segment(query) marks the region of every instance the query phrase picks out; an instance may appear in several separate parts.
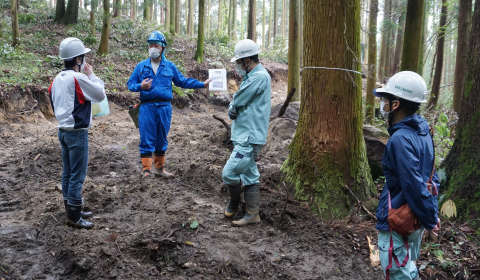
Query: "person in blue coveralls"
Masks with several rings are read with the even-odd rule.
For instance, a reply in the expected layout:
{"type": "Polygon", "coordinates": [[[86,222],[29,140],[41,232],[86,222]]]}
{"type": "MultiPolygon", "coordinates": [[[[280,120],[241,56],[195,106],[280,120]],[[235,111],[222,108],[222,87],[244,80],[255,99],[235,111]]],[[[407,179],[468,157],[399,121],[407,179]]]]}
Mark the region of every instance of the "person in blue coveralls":
{"type": "Polygon", "coordinates": [[[234,50],[235,57],[230,61],[235,63],[236,70],[243,79],[240,88],[233,96],[233,100],[229,105],[229,117],[232,121],[231,132],[231,140],[234,144],[234,148],[229,159],[224,167],[222,175],[224,183],[228,185],[230,199],[224,215],[230,219],[237,212],[240,201],[243,182],[246,211],[245,215],[240,221],[233,221],[233,226],[243,226],[248,224],[260,222],[259,209],[260,202],[259,177],[260,177],[255,160],[262,147],[266,144],[267,134],[271,109],[271,77],[258,59],[259,47],[254,41],[246,39],[238,42],[234,50]]]}
{"type": "Polygon", "coordinates": [[[180,71],[176,68],[175,64],[165,58],[164,53],[167,43],[164,35],[158,31],[153,31],[147,40],[148,44],[149,58],[137,64],[132,74],[127,83],[129,90],[133,92],[140,92],[140,99],[141,103],[138,122],[139,124],[140,142],[139,146],[143,169],[143,177],[152,176],[152,161],[153,161],[155,174],[165,178],[170,178],[174,175],[165,171],[165,156],[168,146],[167,136],[170,128],[171,123],[172,109],[171,102],[173,98],[172,91],[172,82],[178,87],[194,89],[197,88],[208,88],[211,79],[201,82],[192,78],[185,78],[180,71]]]}
{"type": "Polygon", "coordinates": [[[435,234],[440,228],[440,221],[437,214],[438,210],[437,196],[440,185],[437,175],[434,171],[432,180],[436,187],[435,191],[428,190],[427,184],[434,168],[434,146],[427,121],[416,112],[426,100],[427,87],[424,80],[419,74],[409,71],[402,71],[391,77],[387,82],[385,87],[374,90],[373,94],[381,99],[380,109],[383,116],[388,119],[390,139],[386,145],[382,161],[384,174],[386,181],[377,209],[377,223],[376,228],[379,232],[378,241],[381,264],[387,279],[420,279],[419,274],[414,261],[419,257],[421,239],[425,229],[435,234]],[[405,238],[389,227],[388,218],[389,208],[396,209],[407,203],[423,226],[405,238]],[[404,266],[400,264],[406,257],[408,252],[408,260],[404,266]],[[388,252],[392,246],[392,254],[388,252]],[[395,255],[399,263],[396,264],[395,255]],[[389,243],[392,237],[393,244],[389,243]]]}

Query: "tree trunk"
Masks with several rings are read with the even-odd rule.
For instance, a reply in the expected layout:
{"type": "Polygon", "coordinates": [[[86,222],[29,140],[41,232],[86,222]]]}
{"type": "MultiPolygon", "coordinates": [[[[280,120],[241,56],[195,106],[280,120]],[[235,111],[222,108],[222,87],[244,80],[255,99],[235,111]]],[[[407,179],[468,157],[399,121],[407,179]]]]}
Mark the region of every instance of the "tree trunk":
{"type": "Polygon", "coordinates": [[[79,0],[69,0],[67,6],[65,14],[63,19],[63,23],[66,24],[76,24],[77,22],[78,16],[79,0]]]}
{"type": "Polygon", "coordinates": [[[401,71],[411,71],[418,72],[419,59],[420,55],[420,50],[422,46],[421,35],[423,27],[423,15],[425,3],[424,0],[408,0],[405,28],[403,48],[402,54],[401,71]]]}
{"type": "Polygon", "coordinates": [[[369,36],[368,40],[369,44],[368,57],[368,73],[367,80],[366,101],[367,105],[366,112],[366,118],[369,123],[373,123],[374,118],[375,114],[375,98],[372,91],[376,88],[376,71],[377,45],[376,41],[377,27],[378,5],[378,0],[371,0],[370,4],[369,23],[369,36]]]}
{"type": "MultiPolygon", "coordinates": [[[[144,10],[143,17],[145,21],[150,21],[149,16],[151,7],[150,4],[152,0],[144,0],[144,10]]],[[[114,0],[114,2],[116,1],[120,1],[118,0],[114,0]]],[[[115,17],[115,13],[114,16],[112,17],[115,17]]]]}
{"type": "Polygon", "coordinates": [[[199,0],[199,16],[198,31],[197,48],[194,59],[197,60],[198,64],[203,62],[203,51],[204,39],[204,35],[205,27],[204,29],[205,13],[205,0],[199,0]]]}
{"type": "MultiPolygon", "coordinates": [[[[311,201],[312,208],[319,211],[323,219],[345,218],[357,203],[346,190],[345,185],[350,188],[360,200],[369,199],[376,191],[373,184],[367,160],[362,129],[363,121],[362,114],[361,75],[342,71],[309,68],[303,70],[301,104],[298,125],[295,136],[289,147],[290,153],[282,168],[285,176],[285,180],[295,185],[295,197],[300,200],[311,201]]],[[[348,69],[360,71],[360,64],[356,58],[360,56],[360,0],[341,1],[335,0],[305,0],[304,57],[306,65],[348,69]],[[342,36],[332,36],[332,34],[342,34],[342,36]]]]}
{"type": "Polygon", "coordinates": [[[271,42],[272,43],[274,23],[273,17],[274,5],[274,0],[270,0],[270,4],[269,19],[269,27],[267,43],[267,47],[270,47],[271,42]]]}
{"type": "MultiPolygon", "coordinates": [[[[130,0],[130,18],[134,20],[136,19],[137,9],[137,0],[130,0]]],[[[165,0],[168,1],[170,0],[165,0]]]]}
{"type": "Polygon", "coordinates": [[[299,62],[300,56],[299,23],[300,12],[299,7],[299,0],[290,0],[289,9],[290,9],[289,22],[289,29],[288,62],[288,83],[287,92],[290,92],[293,87],[297,88],[291,100],[292,101],[300,101],[300,60],[299,62]]]}
{"type": "Polygon", "coordinates": [[[248,21],[248,26],[247,39],[252,39],[250,40],[256,41],[256,0],[249,0],[249,4],[248,21]]]}
{"type": "Polygon", "coordinates": [[[436,48],[437,58],[434,77],[433,80],[431,93],[427,108],[435,109],[437,105],[440,91],[440,86],[442,75],[444,56],[445,31],[446,27],[447,11],[448,7],[447,4],[447,0],[442,0],[442,5],[438,35],[436,48]]]}
{"type": "Polygon", "coordinates": [[[265,24],[266,14],[265,16],[266,10],[266,0],[263,0],[263,4],[262,19],[262,39],[261,41],[264,48],[265,48],[265,37],[266,33],[265,28],[265,24]]]}
{"type": "MultiPolygon", "coordinates": [[[[480,132],[480,0],[476,0],[475,5],[475,11],[473,15],[467,60],[467,68],[465,80],[464,91],[461,103],[461,107],[455,140],[452,148],[443,165],[447,173],[446,198],[450,198],[455,202],[458,216],[461,220],[465,220],[476,219],[480,213],[478,199],[474,199],[479,196],[480,174],[478,168],[480,165],[480,132]]],[[[474,222],[474,228],[478,227],[478,222],[474,222]]]]}
{"type": "MultiPolygon", "coordinates": [[[[219,0],[218,15],[217,35],[219,36],[222,32],[222,28],[223,16],[222,18],[223,12],[223,0],[219,0]]],[[[243,15],[243,12],[242,13],[243,15]]]]}
{"type": "Polygon", "coordinates": [[[20,36],[18,20],[18,0],[11,0],[11,12],[12,32],[12,46],[15,47],[19,45],[20,43],[20,36]]]}
{"type": "Polygon", "coordinates": [[[237,10],[237,0],[232,0],[232,34],[231,38],[232,36],[233,41],[236,41],[237,39],[236,29],[237,25],[237,16],[236,18],[237,10]]]}
{"type": "Polygon", "coordinates": [[[385,66],[385,62],[387,58],[388,39],[391,27],[391,0],[384,0],[384,12],[383,23],[381,29],[383,30],[382,35],[381,41],[379,61],[377,75],[378,73],[378,80],[382,83],[384,83],[385,73],[386,71],[385,66]]]}
{"type": "Polygon", "coordinates": [[[244,0],[240,0],[241,6],[241,18],[240,16],[241,21],[240,38],[243,39],[244,37],[244,30],[243,32],[244,28],[244,0]]]}
{"type": "Polygon", "coordinates": [[[205,37],[209,37],[210,36],[211,24],[211,13],[210,15],[211,7],[211,0],[208,0],[207,13],[207,20],[206,24],[207,28],[206,29],[207,31],[205,35],[207,36],[205,37]]]}
{"type": "Polygon", "coordinates": [[[392,76],[399,71],[400,67],[400,63],[402,55],[402,51],[404,36],[405,16],[405,12],[403,12],[400,17],[397,32],[396,42],[395,47],[393,63],[391,66],[391,69],[390,76],[392,76]]]}
{"type": "Polygon", "coordinates": [[[457,114],[460,113],[463,92],[464,90],[464,84],[466,71],[467,57],[468,51],[469,31],[471,22],[472,0],[459,0],[459,1],[458,30],[455,71],[454,84],[453,108],[457,114]]]}
{"type": "Polygon", "coordinates": [[[95,13],[97,10],[98,4],[98,0],[91,0],[91,7],[90,16],[91,34],[94,35],[95,35],[95,13]]]}
{"type": "Polygon", "coordinates": [[[428,36],[428,19],[427,6],[427,2],[426,0],[424,6],[423,21],[423,25],[421,37],[421,42],[419,60],[418,72],[417,73],[423,77],[423,73],[425,64],[425,54],[427,46],[426,45],[426,40],[428,36]]]}
{"type": "Polygon", "coordinates": [[[302,66],[304,65],[303,60],[303,53],[304,53],[303,49],[303,45],[304,37],[303,38],[304,30],[304,24],[303,26],[304,18],[304,0],[301,0],[300,5],[300,44],[300,65],[302,66]]]}
{"type": "Polygon", "coordinates": [[[175,29],[176,19],[175,21],[176,14],[175,9],[176,11],[176,0],[170,0],[170,33],[173,34],[175,33],[175,29]]]}
{"type": "Polygon", "coordinates": [[[164,25],[167,31],[168,29],[169,31],[170,21],[170,0],[165,0],[165,25],[164,25]]]}
{"type": "Polygon", "coordinates": [[[285,29],[286,13],[285,4],[285,0],[281,0],[282,6],[281,20],[281,24],[282,34],[283,40],[285,40],[285,29]]]}
{"type": "Polygon", "coordinates": [[[187,30],[187,34],[191,36],[195,35],[194,34],[193,29],[194,31],[193,20],[193,12],[194,14],[193,7],[193,0],[188,0],[188,13],[187,30]]]}
{"type": "Polygon", "coordinates": [[[104,15],[103,16],[103,24],[100,45],[98,51],[99,54],[108,54],[109,37],[110,25],[110,13],[109,0],[103,0],[104,15]]]}
{"type": "Polygon", "coordinates": [[[180,0],[175,0],[175,34],[180,34],[180,27],[181,9],[180,0]]]}
{"type": "Polygon", "coordinates": [[[275,47],[276,40],[276,36],[278,35],[277,31],[278,23],[278,1],[280,0],[273,0],[274,2],[274,8],[273,25],[273,44],[275,47]]]}

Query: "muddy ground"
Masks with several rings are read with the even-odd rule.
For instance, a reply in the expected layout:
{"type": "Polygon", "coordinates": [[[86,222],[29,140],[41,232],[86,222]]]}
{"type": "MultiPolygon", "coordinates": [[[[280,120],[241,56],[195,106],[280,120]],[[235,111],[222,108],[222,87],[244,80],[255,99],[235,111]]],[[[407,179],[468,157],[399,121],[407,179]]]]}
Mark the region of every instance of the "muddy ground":
{"type": "MultiPolygon", "coordinates": [[[[259,165],[261,176],[261,223],[243,228],[234,228],[223,214],[228,198],[228,191],[221,179],[222,169],[228,158],[232,147],[224,144],[226,129],[213,115],[226,119],[228,98],[212,97],[205,89],[195,90],[193,97],[175,98],[166,169],[176,175],[173,179],[141,179],[141,163],[138,149],[139,135],[127,112],[127,106],[134,103],[136,96],[128,93],[123,82],[108,82],[111,115],[96,118],[90,133],[90,154],[87,178],[83,190],[86,210],[94,212],[95,227],[91,230],[75,229],[66,226],[60,183],[62,169],[61,150],[57,138],[57,122],[48,109],[49,103],[45,96],[46,88],[54,76],[46,76],[43,86],[0,86],[0,279],[314,279],[383,279],[381,268],[371,263],[367,236],[376,244],[375,222],[357,208],[357,214],[344,221],[324,221],[311,212],[306,203],[295,201],[280,179],[279,167],[287,152],[261,154],[259,165]]],[[[466,224],[447,223],[437,243],[427,243],[417,264],[421,269],[422,279],[479,279],[480,266],[477,257],[480,243],[466,224]]],[[[283,103],[286,96],[286,65],[270,62],[264,62],[272,78],[272,102],[274,106],[283,103]]],[[[193,60],[185,60],[186,75],[202,80],[206,78],[208,64],[197,65],[193,60]]],[[[135,65],[133,61],[113,59],[122,63],[121,79],[127,77],[135,65]]],[[[187,47],[185,57],[191,57],[195,47],[187,47]]],[[[107,59],[95,56],[95,62],[100,66],[107,59]]],[[[229,67],[228,79],[239,79],[229,67]]],[[[57,49],[51,48],[45,53],[55,55],[57,49]]],[[[239,219],[244,213],[243,209],[234,218],[239,219]]]]}

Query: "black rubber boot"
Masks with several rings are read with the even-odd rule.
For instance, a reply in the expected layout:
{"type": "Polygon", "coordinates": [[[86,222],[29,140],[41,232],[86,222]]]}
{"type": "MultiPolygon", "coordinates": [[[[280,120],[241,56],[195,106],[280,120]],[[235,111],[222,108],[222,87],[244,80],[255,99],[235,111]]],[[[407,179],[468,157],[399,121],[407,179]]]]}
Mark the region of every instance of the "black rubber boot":
{"type": "Polygon", "coordinates": [[[259,216],[260,194],[259,184],[245,186],[245,191],[244,191],[246,210],[245,216],[241,220],[232,222],[232,226],[243,226],[248,224],[261,222],[260,216],[259,216]]]}
{"type": "Polygon", "coordinates": [[[240,204],[241,194],[241,181],[239,184],[234,186],[228,185],[230,196],[230,200],[225,211],[225,216],[229,218],[233,217],[238,210],[239,202],[240,204]]]}
{"type": "Polygon", "coordinates": [[[81,206],[77,206],[69,205],[68,203],[67,218],[67,224],[74,227],[81,228],[91,229],[94,225],[93,223],[83,219],[81,216],[81,206]]]}
{"type": "MultiPolygon", "coordinates": [[[[85,212],[81,211],[81,217],[85,219],[90,217],[94,215],[93,214],[92,212],[85,212]]],[[[67,217],[68,215],[68,208],[67,204],[68,206],[67,200],[64,200],[64,204],[66,212],[67,212],[67,217]]],[[[83,209],[83,204],[82,207],[83,209]]]]}

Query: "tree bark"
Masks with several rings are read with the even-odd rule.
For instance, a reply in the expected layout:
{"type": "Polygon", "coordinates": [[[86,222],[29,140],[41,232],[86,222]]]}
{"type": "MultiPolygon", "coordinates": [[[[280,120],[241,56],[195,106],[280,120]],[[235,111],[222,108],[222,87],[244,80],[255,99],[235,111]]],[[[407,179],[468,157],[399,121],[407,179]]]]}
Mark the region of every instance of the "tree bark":
{"type": "Polygon", "coordinates": [[[281,22],[282,34],[283,40],[285,40],[285,27],[286,15],[285,0],[281,0],[282,4],[281,22]]]}
{"type": "Polygon", "coordinates": [[[289,9],[290,9],[289,22],[289,41],[288,50],[288,83],[287,90],[289,91],[293,88],[297,89],[294,94],[292,98],[293,101],[300,101],[300,56],[299,23],[300,12],[299,7],[299,0],[290,0],[289,9]]]}
{"type": "Polygon", "coordinates": [[[265,38],[266,33],[265,28],[265,24],[266,14],[265,16],[266,10],[266,0],[263,0],[263,4],[262,19],[262,39],[261,41],[264,48],[266,44],[265,43],[266,39],[265,38]]]}
{"type": "Polygon", "coordinates": [[[271,0],[274,1],[274,8],[273,25],[273,44],[275,47],[276,41],[275,43],[277,34],[278,35],[277,31],[278,23],[278,1],[280,0],[271,0]]]}
{"type": "Polygon", "coordinates": [[[381,41],[380,52],[377,75],[378,73],[378,80],[382,83],[384,83],[385,73],[386,69],[385,68],[385,62],[387,58],[388,39],[391,27],[391,0],[384,0],[384,14],[382,27],[381,27],[383,31],[381,41]]]}
{"type": "Polygon", "coordinates": [[[429,17],[427,16],[428,12],[427,2],[426,0],[424,6],[423,21],[423,25],[421,37],[421,43],[420,50],[418,71],[417,73],[423,77],[423,73],[425,64],[425,62],[426,40],[428,35],[428,19],[429,17]]]}
{"type": "Polygon", "coordinates": [[[12,45],[13,47],[17,47],[20,43],[20,36],[18,20],[18,0],[11,0],[11,12],[12,32],[12,45]]]}
{"type": "MultiPolygon", "coordinates": [[[[452,149],[446,158],[442,167],[445,167],[447,175],[447,181],[445,190],[446,198],[450,198],[455,202],[458,216],[461,220],[467,220],[478,218],[479,212],[479,204],[478,199],[473,199],[479,196],[480,174],[478,168],[480,165],[480,132],[480,0],[476,0],[472,23],[467,60],[467,69],[457,131],[452,149]]],[[[479,227],[477,222],[474,227],[479,227]]]]}
{"type": "MultiPolygon", "coordinates": [[[[363,120],[362,114],[361,75],[349,72],[320,69],[303,69],[301,104],[298,125],[295,136],[289,147],[290,153],[282,168],[286,180],[295,185],[295,198],[302,200],[311,201],[323,219],[345,218],[357,202],[344,190],[346,184],[360,200],[370,199],[375,192],[367,160],[362,130],[363,120]]],[[[315,66],[319,65],[332,68],[352,69],[360,72],[360,63],[357,59],[360,55],[360,0],[341,1],[335,0],[305,0],[304,42],[305,46],[304,53],[305,64],[315,66]],[[343,34],[335,37],[334,34],[343,34]]]]}
{"type": "Polygon", "coordinates": [[[390,77],[391,76],[392,76],[399,71],[402,54],[402,50],[404,37],[405,15],[405,12],[402,12],[402,13],[399,19],[399,23],[398,25],[396,41],[394,55],[393,63],[391,67],[390,77]]]}
{"type": "Polygon", "coordinates": [[[175,16],[176,18],[176,11],[175,13],[176,7],[176,0],[170,0],[170,33],[173,34],[175,33],[175,27],[176,21],[175,16]]]}
{"type": "Polygon", "coordinates": [[[220,35],[222,30],[223,14],[223,0],[219,0],[218,15],[218,16],[217,35],[219,36],[220,35]]]}
{"type": "Polygon", "coordinates": [[[248,24],[247,39],[250,39],[256,42],[256,0],[249,0],[248,24]]]}
{"type": "Polygon", "coordinates": [[[180,0],[175,0],[175,34],[180,34],[180,27],[181,9],[180,0]]]}
{"type": "Polygon", "coordinates": [[[67,6],[65,14],[63,19],[63,23],[66,24],[75,24],[77,23],[78,15],[79,4],[79,0],[69,0],[67,6]]]}
{"type": "Polygon", "coordinates": [[[425,0],[408,0],[405,27],[404,39],[402,55],[402,60],[400,70],[403,71],[411,71],[418,72],[419,64],[420,50],[422,46],[421,35],[423,27],[423,15],[425,3],[425,0]]]}
{"type": "Polygon", "coordinates": [[[169,31],[170,21],[170,0],[165,0],[165,25],[164,25],[167,31],[168,29],[169,31]]]}
{"type": "Polygon", "coordinates": [[[193,36],[194,34],[193,29],[194,31],[193,20],[193,15],[194,11],[193,6],[193,0],[188,0],[188,16],[187,29],[187,33],[188,35],[193,36]]]}
{"type": "Polygon", "coordinates": [[[273,20],[274,0],[270,0],[269,20],[268,29],[269,27],[268,31],[267,48],[271,46],[269,45],[272,43],[274,23],[273,25],[273,20]]]}
{"type": "Polygon", "coordinates": [[[90,16],[91,34],[94,35],[95,35],[95,14],[97,10],[98,4],[98,0],[91,0],[91,7],[90,16]]]}
{"type": "Polygon", "coordinates": [[[432,88],[430,98],[428,103],[427,108],[435,109],[437,105],[440,91],[440,85],[442,77],[442,73],[444,56],[445,32],[448,8],[447,4],[447,0],[442,0],[442,6],[440,20],[436,50],[437,56],[436,63],[435,72],[432,84],[432,88]]]}
{"type": "Polygon", "coordinates": [[[458,30],[457,44],[456,57],[455,70],[454,85],[453,108],[455,112],[460,113],[463,92],[464,90],[464,85],[466,70],[468,47],[471,19],[472,4],[472,0],[459,0],[458,30]]]}
{"type": "Polygon", "coordinates": [[[232,36],[231,36],[234,41],[238,40],[237,39],[236,26],[237,28],[237,16],[236,18],[237,10],[237,0],[232,0],[232,32],[232,36]]]}
{"type": "MultiPolygon", "coordinates": [[[[153,0],[144,0],[144,10],[143,17],[145,21],[150,21],[149,15],[150,13],[151,5],[151,1],[153,0]]],[[[114,0],[114,2],[116,1],[120,1],[118,0],[114,0]]],[[[115,17],[115,13],[114,16],[112,17],[115,17]]]]}
{"type": "MultiPolygon", "coordinates": [[[[130,11],[130,15],[131,19],[135,20],[137,15],[137,0],[130,0],[130,6],[131,4],[130,11]]],[[[170,0],[165,0],[168,1],[170,0]]]]}
{"type": "Polygon", "coordinates": [[[368,71],[367,80],[366,101],[367,105],[366,112],[366,118],[369,123],[373,123],[374,118],[375,114],[375,98],[372,91],[376,88],[376,71],[377,45],[376,41],[377,29],[378,3],[379,5],[378,0],[371,0],[370,4],[369,23],[369,36],[368,40],[369,44],[368,57],[368,71]]]}
{"type": "Polygon", "coordinates": [[[194,59],[197,60],[198,64],[203,62],[203,51],[204,39],[204,35],[205,27],[204,29],[205,15],[205,0],[199,0],[199,16],[198,33],[197,44],[197,48],[194,59]]]}
{"type": "Polygon", "coordinates": [[[110,13],[109,0],[103,0],[103,6],[104,10],[103,17],[103,25],[102,29],[101,40],[98,52],[100,54],[108,54],[109,37],[110,25],[110,13]]]}

